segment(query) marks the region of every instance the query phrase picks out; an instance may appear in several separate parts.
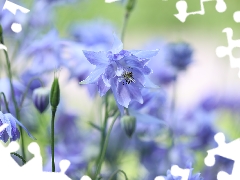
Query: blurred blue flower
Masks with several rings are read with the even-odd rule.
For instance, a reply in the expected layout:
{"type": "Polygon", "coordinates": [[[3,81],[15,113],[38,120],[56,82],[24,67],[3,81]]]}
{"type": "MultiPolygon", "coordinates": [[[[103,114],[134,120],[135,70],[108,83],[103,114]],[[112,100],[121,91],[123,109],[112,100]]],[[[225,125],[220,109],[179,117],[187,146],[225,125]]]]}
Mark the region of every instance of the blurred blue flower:
{"type": "MultiPolygon", "coordinates": [[[[3,92],[5,95],[9,105],[10,112],[14,115],[15,115],[15,110],[14,105],[12,99],[11,92],[10,83],[8,78],[1,78],[0,81],[0,92],[3,92]]],[[[15,95],[16,100],[18,104],[20,103],[22,96],[25,90],[25,86],[20,83],[20,82],[15,79],[13,79],[13,87],[15,95]]],[[[3,110],[6,111],[5,106],[2,106],[3,110]]]]}
{"type": "Polygon", "coordinates": [[[128,108],[129,103],[133,100],[143,103],[143,99],[141,93],[141,89],[145,87],[157,87],[144,75],[148,75],[153,71],[145,65],[150,59],[158,53],[158,50],[150,51],[128,51],[122,50],[123,45],[119,39],[114,35],[114,42],[112,50],[106,52],[102,51],[98,52],[88,51],[83,51],[86,57],[91,64],[96,65],[96,67],[92,73],[83,81],[79,84],[86,84],[97,83],[99,92],[102,97],[107,92],[111,87],[111,89],[116,100],[121,113],[123,114],[123,107],[128,108]]]}
{"type": "Polygon", "coordinates": [[[5,123],[9,125],[4,131],[0,132],[0,139],[6,143],[10,137],[10,141],[15,141],[20,138],[20,134],[18,128],[17,129],[17,124],[23,128],[32,139],[35,139],[31,134],[23,125],[23,124],[18,121],[12,114],[8,113],[3,114],[0,110],[0,126],[5,123]]]}
{"type": "Polygon", "coordinates": [[[159,40],[155,40],[152,42],[148,43],[145,47],[145,49],[159,49],[159,53],[154,57],[151,60],[148,64],[148,65],[153,71],[153,72],[150,76],[151,80],[156,84],[161,86],[162,85],[167,85],[172,82],[176,80],[176,70],[167,62],[168,50],[169,47],[168,47],[167,43],[160,39],[159,40]]]}
{"type": "Polygon", "coordinates": [[[102,48],[110,49],[112,45],[112,35],[111,35],[115,30],[115,28],[109,23],[103,21],[97,20],[93,20],[95,21],[90,21],[73,26],[70,31],[72,35],[76,41],[85,45],[88,46],[98,45],[104,47],[102,48]]]}
{"type": "Polygon", "coordinates": [[[189,64],[193,61],[192,57],[193,51],[192,47],[188,44],[184,42],[180,42],[182,43],[172,43],[168,45],[168,52],[167,61],[174,67],[178,70],[185,70],[189,64]]]}
{"type": "Polygon", "coordinates": [[[39,40],[35,40],[26,50],[26,56],[29,56],[33,58],[31,66],[31,70],[35,72],[36,74],[39,73],[39,74],[53,70],[60,66],[59,57],[59,44],[60,40],[58,36],[58,34],[56,30],[52,30],[46,34],[43,38],[39,40]]]}

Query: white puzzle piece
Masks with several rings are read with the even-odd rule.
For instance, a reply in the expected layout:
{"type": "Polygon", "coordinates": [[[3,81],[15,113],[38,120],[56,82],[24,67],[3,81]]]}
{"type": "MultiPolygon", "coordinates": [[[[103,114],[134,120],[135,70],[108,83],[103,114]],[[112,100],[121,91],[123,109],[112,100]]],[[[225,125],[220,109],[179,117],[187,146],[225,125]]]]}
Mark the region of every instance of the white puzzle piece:
{"type": "Polygon", "coordinates": [[[226,11],[227,7],[225,2],[223,1],[225,0],[200,0],[201,9],[199,11],[191,12],[187,12],[187,10],[188,6],[186,1],[185,0],[181,0],[176,3],[176,7],[178,11],[178,14],[173,15],[182,22],[185,22],[187,17],[190,15],[196,15],[194,14],[204,15],[205,13],[204,5],[203,3],[205,2],[216,1],[216,5],[215,7],[217,11],[221,13],[225,11],[226,11]]]}
{"type": "MultiPolygon", "coordinates": [[[[18,5],[7,0],[6,1],[3,7],[3,10],[6,9],[8,10],[15,15],[16,15],[17,10],[20,10],[21,12],[26,14],[26,13],[30,12],[30,10],[18,5]]],[[[13,23],[11,27],[12,30],[16,33],[18,33],[22,31],[22,27],[21,24],[17,23],[13,23]]],[[[1,46],[0,48],[2,49],[1,46]]]]}
{"type": "Polygon", "coordinates": [[[207,166],[213,166],[215,163],[215,155],[218,155],[223,157],[234,161],[233,169],[232,170],[232,174],[229,174],[225,172],[221,171],[218,173],[217,178],[219,180],[239,180],[240,178],[240,170],[239,172],[240,166],[240,138],[233,141],[229,143],[225,143],[225,137],[223,133],[217,133],[214,137],[214,138],[218,145],[218,147],[207,151],[208,154],[204,161],[207,166]]]}

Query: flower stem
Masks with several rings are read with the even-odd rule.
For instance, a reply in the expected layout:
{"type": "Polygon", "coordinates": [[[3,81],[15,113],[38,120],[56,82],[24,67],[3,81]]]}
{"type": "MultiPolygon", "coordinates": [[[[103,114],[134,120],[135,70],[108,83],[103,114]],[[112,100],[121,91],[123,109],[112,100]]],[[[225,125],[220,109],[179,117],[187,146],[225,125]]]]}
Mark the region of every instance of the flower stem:
{"type": "Polygon", "coordinates": [[[26,161],[22,156],[15,152],[11,152],[13,153],[9,153],[16,156],[22,160],[23,164],[27,163],[26,162],[26,161]]]}
{"type": "Polygon", "coordinates": [[[51,127],[51,146],[52,160],[52,172],[55,172],[55,168],[54,155],[54,122],[56,110],[55,108],[52,108],[52,112],[51,127]]]}
{"type": "Polygon", "coordinates": [[[4,93],[5,92],[1,92],[0,94],[3,96],[6,109],[9,114],[10,112],[7,100],[6,101],[6,97],[4,93]]]}
{"type": "Polygon", "coordinates": [[[112,174],[109,179],[110,180],[112,180],[115,175],[119,172],[120,172],[124,175],[125,179],[126,180],[128,180],[126,173],[122,170],[117,170],[113,173],[112,174]]]}
{"type": "Polygon", "coordinates": [[[103,149],[104,144],[106,136],[106,131],[108,119],[108,92],[105,96],[105,109],[104,120],[101,130],[101,136],[100,151],[96,162],[96,166],[98,165],[100,160],[103,149]]]}
{"type": "Polygon", "coordinates": [[[127,25],[127,24],[129,17],[130,14],[129,11],[126,11],[125,13],[123,25],[121,37],[122,43],[124,40],[125,33],[127,25]]]}
{"type": "Polygon", "coordinates": [[[93,180],[96,180],[99,173],[100,173],[102,164],[105,156],[106,151],[108,144],[109,139],[112,128],[119,115],[119,112],[117,112],[116,115],[115,115],[113,120],[110,126],[105,139],[102,151],[99,162],[97,168],[96,172],[94,176],[93,180]]]}
{"type": "MultiPolygon", "coordinates": [[[[6,61],[7,66],[7,70],[10,84],[11,91],[11,95],[13,100],[16,116],[16,117],[20,122],[20,113],[17,103],[15,96],[14,88],[13,87],[12,78],[11,65],[7,51],[4,49],[3,49],[6,61]]],[[[20,127],[21,143],[21,149],[23,158],[26,159],[25,156],[24,139],[23,134],[22,127],[20,127]]],[[[0,34],[0,43],[4,45],[4,41],[3,36],[4,35],[0,34]]]]}

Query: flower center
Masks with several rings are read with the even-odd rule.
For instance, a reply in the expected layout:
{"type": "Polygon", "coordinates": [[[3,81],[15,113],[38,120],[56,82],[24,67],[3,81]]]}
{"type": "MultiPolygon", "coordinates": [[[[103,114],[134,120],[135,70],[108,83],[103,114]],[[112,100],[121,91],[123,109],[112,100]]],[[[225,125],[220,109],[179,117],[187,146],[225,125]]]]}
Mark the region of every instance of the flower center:
{"type": "MultiPolygon", "coordinates": [[[[133,82],[134,83],[135,83],[135,79],[134,79],[132,71],[126,70],[124,70],[122,74],[122,78],[124,78],[125,82],[122,82],[123,86],[125,83],[129,84],[133,82]]],[[[130,67],[129,68],[130,70],[130,67]]]]}

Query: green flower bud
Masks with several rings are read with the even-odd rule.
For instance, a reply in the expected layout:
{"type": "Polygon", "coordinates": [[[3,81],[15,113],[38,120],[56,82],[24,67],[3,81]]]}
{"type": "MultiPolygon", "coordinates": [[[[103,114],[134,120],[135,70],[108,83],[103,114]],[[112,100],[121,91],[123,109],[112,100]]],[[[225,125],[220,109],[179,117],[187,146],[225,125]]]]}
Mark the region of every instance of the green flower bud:
{"type": "Polygon", "coordinates": [[[126,131],[127,136],[131,138],[131,137],[135,130],[136,126],[136,118],[132,116],[126,116],[128,115],[124,116],[121,118],[121,124],[123,129],[124,127],[125,133],[126,131]]]}
{"type": "Polygon", "coordinates": [[[135,6],[136,0],[128,0],[126,7],[126,10],[129,12],[131,12],[135,6]]]}
{"type": "Polygon", "coordinates": [[[53,110],[56,110],[60,100],[60,91],[58,77],[57,78],[55,75],[54,80],[52,84],[50,95],[50,103],[52,107],[53,110]]]}

